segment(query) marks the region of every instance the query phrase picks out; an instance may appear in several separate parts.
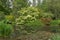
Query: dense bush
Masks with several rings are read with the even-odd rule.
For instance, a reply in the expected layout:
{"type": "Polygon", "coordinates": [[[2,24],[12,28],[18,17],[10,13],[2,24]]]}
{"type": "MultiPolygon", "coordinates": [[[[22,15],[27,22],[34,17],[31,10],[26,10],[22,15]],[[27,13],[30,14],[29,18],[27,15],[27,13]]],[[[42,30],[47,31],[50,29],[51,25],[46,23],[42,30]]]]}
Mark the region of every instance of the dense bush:
{"type": "Polygon", "coordinates": [[[27,32],[31,31],[29,32],[40,30],[45,26],[40,20],[34,20],[36,21],[32,21],[24,24],[25,26],[25,30],[29,31],[27,32]]]}
{"type": "Polygon", "coordinates": [[[48,22],[51,21],[54,16],[52,13],[49,13],[45,12],[42,10],[35,7],[29,7],[25,8],[22,8],[19,12],[18,10],[18,15],[19,15],[17,19],[16,20],[17,25],[18,24],[22,24],[26,23],[30,21],[33,21],[37,19],[42,19],[43,23],[44,21],[48,22]]]}
{"type": "Polygon", "coordinates": [[[60,20],[52,20],[50,23],[50,30],[53,32],[60,32],[60,20]]]}
{"type": "Polygon", "coordinates": [[[60,20],[53,20],[50,22],[50,26],[60,26],[60,20]]]}
{"type": "Polygon", "coordinates": [[[4,23],[4,21],[0,21],[0,36],[7,36],[11,35],[11,34],[13,31],[13,27],[9,24],[4,23]]]}
{"type": "Polygon", "coordinates": [[[29,31],[34,30],[41,30],[43,27],[44,26],[47,24],[50,24],[50,21],[52,21],[52,18],[55,16],[51,13],[43,12],[44,11],[37,9],[39,8],[33,7],[29,7],[27,8],[22,8],[19,12],[18,10],[18,15],[19,15],[17,19],[16,20],[16,24],[22,25],[26,25],[22,28],[26,27],[25,28],[25,30],[29,31]],[[39,19],[39,20],[38,21],[38,19],[39,19]]]}
{"type": "Polygon", "coordinates": [[[34,7],[29,7],[27,8],[23,8],[19,11],[18,12],[19,17],[16,19],[16,23],[19,24],[23,24],[29,21],[33,21],[37,19],[38,18],[40,13],[39,9],[38,9],[34,7]]]}
{"type": "Polygon", "coordinates": [[[22,28],[28,32],[33,32],[34,31],[41,30],[41,27],[42,29],[44,25],[41,21],[40,19],[39,21],[39,17],[42,17],[40,15],[42,14],[42,10],[37,9],[39,8],[33,7],[29,7],[25,8],[22,8],[19,12],[18,10],[18,15],[19,15],[17,19],[16,20],[16,24],[18,25],[22,25],[23,27],[19,26],[21,27],[20,29],[21,31],[21,28],[22,28]],[[24,25],[25,26],[23,26],[23,25],[24,25]]]}
{"type": "Polygon", "coordinates": [[[40,21],[42,20],[34,20],[36,21],[31,21],[26,23],[22,25],[17,25],[17,26],[19,33],[25,34],[34,33],[37,31],[41,31],[45,25],[40,21]]]}

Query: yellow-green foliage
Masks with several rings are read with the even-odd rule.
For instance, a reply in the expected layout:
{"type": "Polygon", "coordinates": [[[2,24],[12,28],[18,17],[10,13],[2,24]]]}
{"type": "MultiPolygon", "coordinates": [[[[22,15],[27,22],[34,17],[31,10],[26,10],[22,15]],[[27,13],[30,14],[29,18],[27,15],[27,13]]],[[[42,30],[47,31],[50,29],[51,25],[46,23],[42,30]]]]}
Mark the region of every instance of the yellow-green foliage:
{"type": "Polygon", "coordinates": [[[40,12],[38,8],[34,7],[26,7],[28,8],[23,8],[19,11],[18,12],[19,16],[16,20],[17,24],[22,24],[27,22],[30,21],[36,20],[39,16],[40,12]]]}
{"type": "Polygon", "coordinates": [[[7,20],[14,21],[15,18],[14,15],[5,15],[5,19],[7,20]]]}
{"type": "Polygon", "coordinates": [[[35,7],[30,7],[26,8],[22,8],[19,12],[18,10],[20,16],[25,16],[30,15],[35,17],[38,16],[39,12],[40,13],[39,9],[38,9],[35,7]]]}

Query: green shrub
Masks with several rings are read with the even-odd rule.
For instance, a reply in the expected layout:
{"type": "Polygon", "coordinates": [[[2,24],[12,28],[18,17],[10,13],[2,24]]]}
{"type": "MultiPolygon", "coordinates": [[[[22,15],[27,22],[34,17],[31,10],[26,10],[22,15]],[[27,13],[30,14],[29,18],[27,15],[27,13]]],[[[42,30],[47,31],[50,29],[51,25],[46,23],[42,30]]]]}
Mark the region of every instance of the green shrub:
{"type": "Polygon", "coordinates": [[[31,21],[27,23],[23,24],[25,25],[25,30],[29,32],[30,30],[30,32],[40,30],[44,27],[44,24],[39,20],[34,20],[36,21],[31,21]]]}
{"type": "Polygon", "coordinates": [[[40,12],[38,8],[32,7],[26,7],[28,8],[23,8],[19,11],[18,12],[19,17],[16,19],[16,23],[19,24],[23,24],[29,21],[33,21],[37,19],[38,19],[40,12]]]}
{"type": "Polygon", "coordinates": [[[60,32],[60,20],[52,20],[50,23],[50,30],[54,32],[60,32]]]}
{"type": "Polygon", "coordinates": [[[13,31],[13,27],[9,24],[4,23],[4,21],[0,21],[0,36],[9,36],[13,31]]]}
{"type": "Polygon", "coordinates": [[[41,13],[42,10],[37,9],[39,8],[33,7],[26,7],[28,8],[23,8],[19,11],[18,12],[20,16],[25,16],[30,15],[34,17],[40,16],[37,14],[41,13]]]}
{"type": "Polygon", "coordinates": [[[50,22],[50,26],[60,26],[60,20],[53,20],[50,22]]]}
{"type": "Polygon", "coordinates": [[[33,33],[37,31],[42,30],[45,25],[39,20],[34,20],[36,21],[30,21],[22,25],[21,25],[16,26],[20,28],[19,29],[20,33],[24,32],[22,33],[26,32],[26,34],[30,33],[34,32],[33,33]]]}

